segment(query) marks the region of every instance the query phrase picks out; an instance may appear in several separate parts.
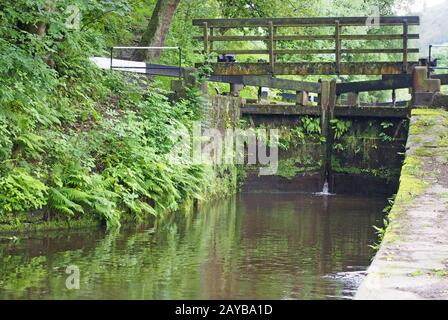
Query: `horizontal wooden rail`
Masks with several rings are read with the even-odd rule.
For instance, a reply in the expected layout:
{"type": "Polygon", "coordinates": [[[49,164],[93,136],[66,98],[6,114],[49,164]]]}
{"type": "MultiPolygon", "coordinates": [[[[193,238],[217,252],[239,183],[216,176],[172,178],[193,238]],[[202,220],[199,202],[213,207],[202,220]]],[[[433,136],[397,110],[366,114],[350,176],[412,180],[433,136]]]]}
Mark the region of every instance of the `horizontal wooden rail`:
{"type": "MultiPolygon", "coordinates": [[[[203,36],[195,38],[204,42],[203,50],[195,52],[207,54],[211,53],[243,55],[268,55],[269,74],[294,74],[276,70],[279,55],[334,55],[335,68],[326,68],[334,73],[322,73],[326,74],[365,74],[358,70],[348,70],[343,73],[342,63],[349,61],[346,55],[379,54],[400,54],[401,72],[405,74],[412,70],[408,67],[413,64],[410,60],[410,54],[420,53],[418,48],[409,48],[409,41],[413,39],[419,39],[419,34],[409,32],[409,26],[421,24],[418,16],[393,16],[379,18],[379,26],[399,26],[402,30],[384,30],[385,34],[356,34],[354,29],[351,34],[345,30],[348,26],[368,26],[370,18],[366,17],[291,18],[218,19],[199,19],[193,20],[193,24],[203,28],[203,36]],[[327,30],[328,34],[311,35],[285,34],[294,30],[279,30],[283,27],[332,27],[332,30],[327,30]],[[266,47],[252,49],[242,48],[214,48],[214,42],[233,42],[263,41],[266,47]],[[258,35],[217,35],[218,30],[223,32],[230,28],[251,28],[264,29],[264,34],[258,35]],[[314,49],[312,45],[302,45],[297,49],[292,45],[285,45],[286,41],[318,41],[320,40],[328,41],[332,44],[322,49],[314,49]],[[397,42],[391,49],[377,43],[364,45],[360,48],[355,48],[347,42],[352,41],[387,41],[390,40],[402,40],[399,46],[397,42]],[[279,49],[279,45],[286,46],[279,49]]],[[[248,74],[258,75],[265,74],[263,70],[256,73],[224,73],[235,75],[244,75],[248,74]]],[[[391,73],[384,74],[396,74],[395,70],[391,73]]],[[[219,70],[218,75],[224,74],[219,70]]],[[[228,63],[224,67],[229,68],[228,63]]],[[[388,43],[388,47],[393,46],[388,43]]],[[[238,62],[234,64],[242,64],[238,62]]]]}
{"type": "MultiPolygon", "coordinates": [[[[341,40],[400,40],[404,38],[404,34],[347,34],[343,35],[340,35],[341,40]]],[[[278,35],[274,37],[274,41],[299,41],[322,40],[334,41],[335,39],[334,35],[278,35]]],[[[246,36],[209,36],[208,39],[211,42],[227,42],[250,41],[268,41],[270,37],[266,36],[244,35],[246,36]]],[[[409,34],[407,39],[419,39],[421,35],[417,34],[409,34]]],[[[195,36],[194,39],[199,41],[203,41],[203,36],[195,36]]]]}
{"type": "Polygon", "coordinates": [[[288,90],[297,91],[303,91],[315,93],[320,93],[321,89],[321,84],[316,82],[310,82],[277,78],[275,78],[264,76],[211,76],[208,81],[216,82],[220,82],[236,84],[241,84],[249,86],[266,87],[276,89],[288,90]]]}
{"type": "MultiPolygon", "coordinates": [[[[329,75],[337,73],[336,67],[336,63],[332,62],[298,62],[296,63],[276,63],[274,72],[273,73],[268,63],[218,63],[210,64],[213,70],[212,75],[300,75],[304,76],[309,75],[329,75]]],[[[403,73],[403,64],[400,62],[341,62],[339,73],[342,75],[397,75],[403,73]]],[[[417,62],[408,62],[406,73],[411,73],[412,69],[419,64],[417,62]]],[[[195,66],[200,67],[201,63],[195,66]]]]}
{"type": "MultiPolygon", "coordinates": [[[[246,19],[242,18],[226,19],[193,19],[193,25],[198,26],[204,26],[204,23],[207,23],[208,27],[219,27],[232,28],[255,27],[267,27],[271,20],[274,26],[290,27],[303,26],[314,26],[318,27],[323,26],[334,26],[335,21],[339,21],[341,26],[366,26],[369,17],[318,17],[316,18],[252,18],[246,19]]],[[[388,16],[386,17],[380,17],[379,22],[381,26],[388,26],[401,25],[406,21],[410,25],[420,25],[420,18],[417,16],[388,16]]]]}
{"type": "MultiPolygon", "coordinates": [[[[366,49],[341,49],[339,53],[346,54],[365,54],[380,53],[395,54],[393,53],[401,54],[405,52],[410,53],[420,53],[418,48],[403,49],[395,48],[388,49],[388,48],[381,49],[373,48],[368,48],[366,49]]],[[[294,55],[322,54],[335,54],[337,50],[333,49],[278,49],[273,51],[273,53],[279,55],[285,54],[294,55]]],[[[269,50],[265,49],[251,49],[247,50],[231,49],[223,50],[218,49],[214,50],[210,50],[210,52],[214,52],[220,54],[233,54],[246,55],[269,54],[269,50]]],[[[201,53],[201,51],[195,50],[196,53],[201,53]]]]}
{"type": "MultiPolygon", "coordinates": [[[[321,116],[322,111],[320,107],[313,107],[290,105],[271,105],[249,104],[241,106],[241,114],[245,115],[280,116],[321,116]]],[[[410,117],[411,108],[405,107],[365,107],[343,106],[336,106],[334,109],[334,117],[346,117],[350,118],[355,117],[378,118],[400,118],[404,119],[410,117]]]]}
{"type": "Polygon", "coordinates": [[[443,85],[447,85],[448,83],[448,74],[434,74],[429,78],[435,79],[439,79],[441,80],[441,84],[443,85]]]}
{"type": "Polygon", "coordinates": [[[385,80],[380,80],[364,81],[356,82],[338,83],[336,91],[338,95],[340,94],[352,92],[362,92],[375,91],[388,90],[408,88],[412,87],[412,77],[398,77],[385,80]]]}

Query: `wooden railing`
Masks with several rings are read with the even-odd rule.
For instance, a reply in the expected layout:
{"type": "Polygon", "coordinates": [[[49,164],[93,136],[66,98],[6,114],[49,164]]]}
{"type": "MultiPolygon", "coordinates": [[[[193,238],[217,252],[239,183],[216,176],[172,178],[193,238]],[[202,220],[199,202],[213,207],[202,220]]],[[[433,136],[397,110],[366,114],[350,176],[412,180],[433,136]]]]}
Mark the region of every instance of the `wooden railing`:
{"type": "Polygon", "coordinates": [[[254,55],[259,54],[265,54],[269,56],[269,64],[272,74],[275,74],[275,66],[279,55],[318,55],[327,54],[334,55],[335,70],[338,75],[341,71],[341,65],[344,61],[345,55],[370,54],[401,54],[403,58],[399,61],[405,74],[408,70],[409,54],[419,53],[419,48],[410,48],[409,41],[415,39],[419,39],[419,33],[409,33],[409,26],[419,25],[419,16],[407,16],[405,17],[381,17],[379,21],[379,27],[400,26],[400,31],[390,31],[386,34],[346,34],[342,32],[344,27],[367,27],[369,17],[345,17],[323,18],[267,18],[245,19],[199,19],[193,20],[193,25],[201,27],[203,31],[202,35],[194,38],[203,42],[203,48],[202,53],[207,54],[214,52],[220,54],[254,55]],[[330,48],[320,49],[305,48],[295,49],[278,49],[278,43],[289,41],[321,41],[321,40],[334,42],[330,48]],[[289,28],[292,27],[306,27],[323,28],[334,27],[334,31],[330,34],[316,35],[294,34],[284,34],[288,32],[280,32],[282,28],[289,28]],[[215,48],[215,43],[222,42],[251,42],[260,41],[266,44],[266,49],[237,49],[215,48]],[[381,41],[385,40],[402,40],[401,45],[394,48],[387,47],[381,48],[367,47],[368,41],[381,41]],[[259,34],[260,28],[264,30],[263,35],[222,35],[227,29],[251,29],[259,34]],[[360,41],[366,41],[366,48],[351,48],[351,46],[343,47],[344,41],[360,41]],[[216,34],[220,31],[221,35],[216,34]]]}

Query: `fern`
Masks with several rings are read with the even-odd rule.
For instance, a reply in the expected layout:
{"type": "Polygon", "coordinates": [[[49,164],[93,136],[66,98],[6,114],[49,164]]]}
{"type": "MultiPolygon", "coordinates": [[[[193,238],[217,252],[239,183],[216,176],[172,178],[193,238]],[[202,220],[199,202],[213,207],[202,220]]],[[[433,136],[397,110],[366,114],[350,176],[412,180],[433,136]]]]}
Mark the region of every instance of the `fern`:
{"type": "Polygon", "coordinates": [[[81,191],[75,189],[67,188],[62,188],[58,189],[54,188],[50,188],[50,196],[49,198],[50,206],[57,211],[72,216],[76,213],[84,213],[83,207],[75,201],[79,201],[89,203],[87,194],[81,191]]]}

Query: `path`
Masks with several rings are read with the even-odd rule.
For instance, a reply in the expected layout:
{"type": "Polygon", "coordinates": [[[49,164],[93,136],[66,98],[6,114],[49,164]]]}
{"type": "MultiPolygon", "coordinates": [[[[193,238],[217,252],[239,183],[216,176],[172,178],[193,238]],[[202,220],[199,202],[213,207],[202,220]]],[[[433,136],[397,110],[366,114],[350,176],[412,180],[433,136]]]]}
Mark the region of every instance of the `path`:
{"type": "Polygon", "coordinates": [[[391,222],[381,247],[368,271],[368,275],[357,292],[356,299],[448,299],[448,139],[448,111],[423,109],[413,111],[406,156],[406,163],[403,169],[400,188],[395,205],[391,213],[391,222]]]}

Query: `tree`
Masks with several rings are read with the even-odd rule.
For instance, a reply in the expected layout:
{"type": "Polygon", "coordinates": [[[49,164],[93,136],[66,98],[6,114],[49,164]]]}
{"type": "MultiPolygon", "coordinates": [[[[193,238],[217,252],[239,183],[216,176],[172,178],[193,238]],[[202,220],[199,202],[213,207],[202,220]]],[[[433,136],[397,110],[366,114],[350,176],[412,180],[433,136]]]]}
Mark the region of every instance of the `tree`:
{"type": "MultiPolygon", "coordinates": [[[[139,44],[139,46],[155,46],[160,47],[164,45],[165,39],[167,34],[176,10],[181,0],[158,0],[155,7],[147,28],[143,34],[139,44]]],[[[160,50],[133,50],[132,59],[138,61],[151,60],[160,56],[160,50]]]]}

